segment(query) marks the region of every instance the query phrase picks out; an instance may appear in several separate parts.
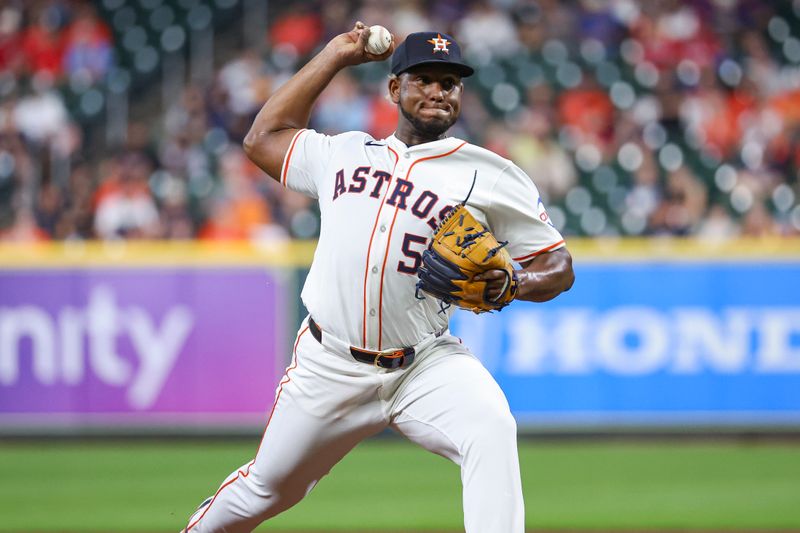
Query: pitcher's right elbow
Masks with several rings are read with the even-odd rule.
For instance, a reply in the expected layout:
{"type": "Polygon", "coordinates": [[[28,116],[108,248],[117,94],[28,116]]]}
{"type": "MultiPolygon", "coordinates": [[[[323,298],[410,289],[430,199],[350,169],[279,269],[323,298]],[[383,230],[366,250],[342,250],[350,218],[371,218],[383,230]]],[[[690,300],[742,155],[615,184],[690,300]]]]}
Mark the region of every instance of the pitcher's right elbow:
{"type": "Polygon", "coordinates": [[[258,151],[258,135],[251,129],[244,138],[242,144],[243,149],[247,156],[252,160],[254,160],[258,151]]]}

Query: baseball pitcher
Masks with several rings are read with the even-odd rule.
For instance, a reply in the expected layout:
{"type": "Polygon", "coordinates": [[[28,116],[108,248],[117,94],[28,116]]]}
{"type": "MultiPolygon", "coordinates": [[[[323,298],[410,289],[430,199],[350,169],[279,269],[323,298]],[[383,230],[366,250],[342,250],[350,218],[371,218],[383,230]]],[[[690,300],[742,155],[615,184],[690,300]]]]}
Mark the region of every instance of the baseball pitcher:
{"type": "MultiPolygon", "coordinates": [[[[343,456],[364,439],[387,428],[461,466],[465,530],[469,533],[524,533],[524,510],[516,441],[516,425],[503,392],[477,358],[447,329],[450,316],[458,306],[475,312],[495,312],[516,299],[544,302],[571,288],[574,277],[564,239],[550,222],[534,182],[511,161],[446,133],[461,112],[463,78],[473,74],[453,37],[441,32],[413,33],[395,49],[393,40],[380,56],[366,50],[371,29],[359,22],[352,31],[339,35],[273,95],[258,114],[243,144],[249,157],[284,186],[318,199],[322,221],[318,247],[301,296],[310,314],[303,321],[293,347],[292,361],[280,383],[256,458],[233,472],[190,518],[185,532],[247,532],[300,501],[343,456]],[[361,131],[326,136],[307,128],[312,105],[341,68],[392,57],[388,93],[400,111],[395,133],[379,140],[361,131]]],[[[391,494],[392,501],[403,501],[403,494],[391,494]]]]}

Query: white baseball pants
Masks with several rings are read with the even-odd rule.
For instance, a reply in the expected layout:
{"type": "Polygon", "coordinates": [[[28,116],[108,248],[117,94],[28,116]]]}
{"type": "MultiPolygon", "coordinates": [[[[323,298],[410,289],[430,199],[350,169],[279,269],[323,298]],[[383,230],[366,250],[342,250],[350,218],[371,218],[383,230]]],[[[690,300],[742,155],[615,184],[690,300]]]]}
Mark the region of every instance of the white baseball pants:
{"type": "Polygon", "coordinates": [[[463,488],[464,524],[467,533],[524,533],[524,509],[516,440],[516,426],[504,394],[486,369],[455,337],[445,334],[418,351],[414,363],[407,368],[392,370],[382,369],[354,360],[350,354],[321,344],[313,337],[304,322],[296,340],[292,362],[278,388],[274,405],[255,459],[236,470],[225,480],[209,504],[201,508],[191,517],[186,532],[191,533],[229,533],[250,532],[261,523],[298,503],[334,465],[362,440],[390,427],[414,442],[460,465],[463,488]]]}

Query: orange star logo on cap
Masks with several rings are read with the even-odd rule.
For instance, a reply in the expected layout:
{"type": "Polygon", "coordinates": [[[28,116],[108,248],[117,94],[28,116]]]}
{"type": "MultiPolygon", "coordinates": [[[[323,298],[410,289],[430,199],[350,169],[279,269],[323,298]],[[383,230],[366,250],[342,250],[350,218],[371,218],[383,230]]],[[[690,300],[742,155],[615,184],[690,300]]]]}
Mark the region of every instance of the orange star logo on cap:
{"type": "Polygon", "coordinates": [[[446,46],[450,44],[450,41],[446,40],[447,39],[442,38],[440,34],[437,34],[437,38],[434,38],[426,41],[434,45],[433,52],[442,51],[449,54],[449,50],[446,46]]]}

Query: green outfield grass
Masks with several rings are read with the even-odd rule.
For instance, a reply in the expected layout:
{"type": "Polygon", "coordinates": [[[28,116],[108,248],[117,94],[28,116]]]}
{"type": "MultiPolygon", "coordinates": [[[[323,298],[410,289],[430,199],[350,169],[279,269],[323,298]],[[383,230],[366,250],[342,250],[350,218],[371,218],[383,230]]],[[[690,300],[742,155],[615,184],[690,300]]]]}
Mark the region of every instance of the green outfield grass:
{"type": "MultiPolygon", "coordinates": [[[[671,530],[800,530],[800,444],[676,443],[539,443],[522,441],[521,456],[529,528],[538,529],[671,530]]],[[[162,532],[179,530],[194,507],[233,469],[249,460],[258,442],[102,442],[0,443],[0,531],[123,531],[162,532]]],[[[462,531],[459,472],[450,462],[404,443],[387,439],[362,444],[326,477],[305,501],[261,529],[280,531],[318,530],[462,531]]]]}

